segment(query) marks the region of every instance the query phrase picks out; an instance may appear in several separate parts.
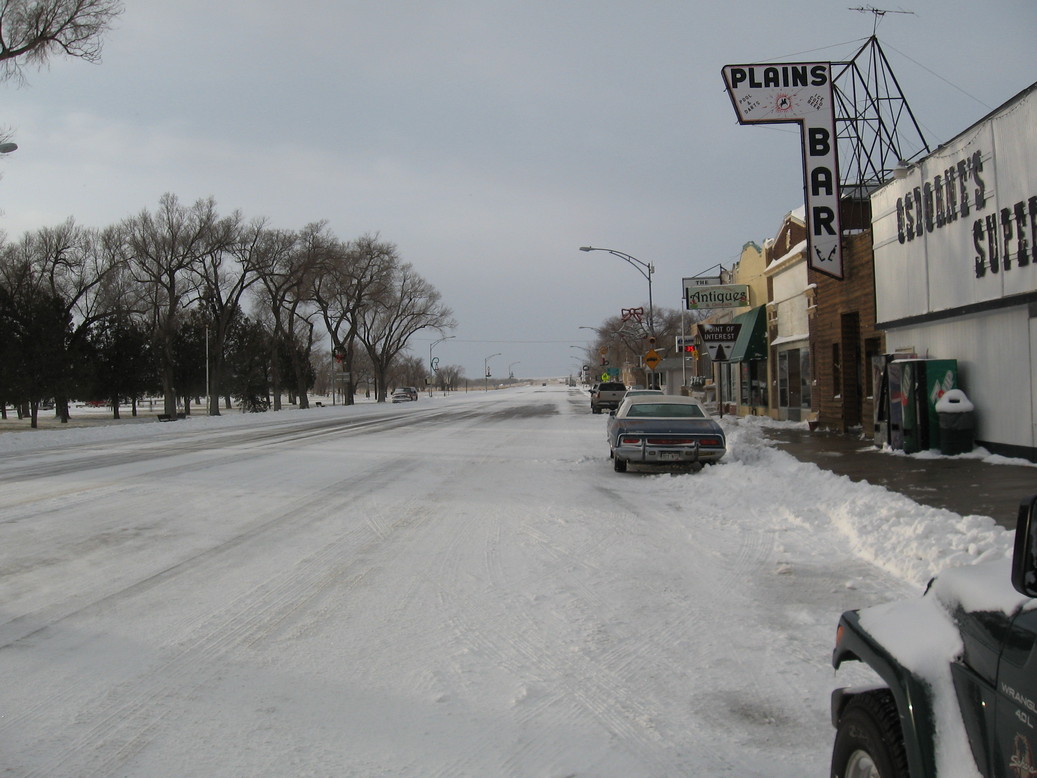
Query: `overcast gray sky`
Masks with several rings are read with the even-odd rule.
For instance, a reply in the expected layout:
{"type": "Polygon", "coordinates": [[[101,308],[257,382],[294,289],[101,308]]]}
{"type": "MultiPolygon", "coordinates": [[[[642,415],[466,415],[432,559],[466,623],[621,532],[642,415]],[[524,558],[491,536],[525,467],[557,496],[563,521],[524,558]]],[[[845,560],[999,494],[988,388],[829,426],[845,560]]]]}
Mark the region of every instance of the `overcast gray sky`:
{"type": "MultiPolygon", "coordinates": [[[[875,17],[854,0],[733,0],[725,3],[667,0],[294,0],[126,0],[126,11],[106,39],[101,65],[58,59],[23,85],[3,84],[1,122],[21,148],[0,161],[0,226],[10,238],[72,217],[85,226],[102,227],[155,205],[165,191],[187,202],[213,195],[221,211],[268,218],[275,227],[295,229],[324,218],[342,240],[377,232],[439,290],[459,321],[453,339],[436,346],[435,355],[480,381],[486,356],[495,377],[564,376],[579,369],[588,330],[625,308],[647,304],[647,282],[632,266],[603,252],[581,253],[580,245],[609,246],[655,264],[655,306],[680,307],[681,278],[736,260],[744,243],[773,237],[784,215],[802,203],[802,170],[797,129],[738,125],[720,74],[725,63],[847,60],[872,33],[875,17]]],[[[931,146],[949,139],[1037,80],[1037,1],[898,0],[896,5],[878,0],[877,7],[913,12],[882,16],[877,34],[931,146]]],[[[415,342],[415,353],[427,360],[432,334],[415,342]]]]}

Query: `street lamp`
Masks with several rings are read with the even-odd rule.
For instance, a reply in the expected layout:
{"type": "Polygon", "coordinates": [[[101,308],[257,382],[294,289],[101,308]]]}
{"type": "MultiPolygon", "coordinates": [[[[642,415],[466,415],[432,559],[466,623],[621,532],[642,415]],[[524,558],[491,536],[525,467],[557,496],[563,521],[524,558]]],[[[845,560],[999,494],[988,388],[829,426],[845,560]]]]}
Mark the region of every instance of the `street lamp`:
{"type": "Polygon", "coordinates": [[[489,369],[488,362],[492,357],[502,355],[499,351],[498,353],[492,354],[484,358],[484,391],[488,391],[488,378],[490,377],[490,373],[489,369]]]}
{"type": "Polygon", "coordinates": [[[514,375],[513,368],[515,365],[520,364],[520,361],[515,361],[517,362],[510,363],[508,368],[509,374],[509,379],[514,379],[514,375]]]}
{"type": "Polygon", "coordinates": [[[17,144],[12,142],[5,143],[0,143],[0,154],[5,154],[10,153],[18,149],[17,144]]]}
{"type": "Polygon", "coordinates": [[[626,253],[613,249],[588,246],[584,246],[579,249],[584,252],[597,251],[604,251],[622,259],[632,266],[645,277],[648,282],[649,300],[649,308],[648,325],[649,333],[653,336],[655,335],[654,326],[654,309],[652,297],[652,275],[655,271],[654,264],[645,262],[626,253]]]}
{"type": "MultiPolygon", "coordinates": [[[[434,374],[438,372],[436,362],[433,358],[433,348],[440,343],[452,338],[457,337],[452,335],[443,337],[431,343],[429,349],[430,356],[429,360],[430,364],[430,371],[434,374]]],[[[429,396],[432,397],[433,391],[432,385],[430,385],[429,396]]]]}

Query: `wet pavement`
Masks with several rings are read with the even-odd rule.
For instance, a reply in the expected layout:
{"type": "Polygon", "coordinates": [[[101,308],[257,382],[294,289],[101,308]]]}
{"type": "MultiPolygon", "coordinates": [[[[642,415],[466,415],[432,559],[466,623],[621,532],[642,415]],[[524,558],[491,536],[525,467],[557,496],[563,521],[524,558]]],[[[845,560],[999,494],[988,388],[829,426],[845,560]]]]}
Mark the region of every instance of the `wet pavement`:
{"type": "Polygon", "coordinates": [[[779,447],[802,461],[809,462],[855,481],[865,481],[903,494],[921,504],[950,510],[963,516],[975,514],[989,516],[1008,529],[1015,529],[1019,504],[1023,498],[1037,493],[1037,465],[992,464],[976,458],[946,457],[920,457],[894,454],[876,447],[870,439],[845,434],[784,427],[767,427],[764,435],[779,447]]]}

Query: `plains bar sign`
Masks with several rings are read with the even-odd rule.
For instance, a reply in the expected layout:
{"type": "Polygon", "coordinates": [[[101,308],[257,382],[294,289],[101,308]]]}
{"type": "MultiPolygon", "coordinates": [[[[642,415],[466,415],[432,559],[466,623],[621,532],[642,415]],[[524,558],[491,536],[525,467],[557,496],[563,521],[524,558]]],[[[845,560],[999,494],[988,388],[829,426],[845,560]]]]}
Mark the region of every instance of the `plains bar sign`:
{"type": "Polygon", "coordinates": [[[723,77],[740,124],[798,123],[801,128],[809,266],[815,270],[841,280],[843,276],[840,233],[838,165],[831,63],[800,63],[729,65],[723,68],[723,77]]]}

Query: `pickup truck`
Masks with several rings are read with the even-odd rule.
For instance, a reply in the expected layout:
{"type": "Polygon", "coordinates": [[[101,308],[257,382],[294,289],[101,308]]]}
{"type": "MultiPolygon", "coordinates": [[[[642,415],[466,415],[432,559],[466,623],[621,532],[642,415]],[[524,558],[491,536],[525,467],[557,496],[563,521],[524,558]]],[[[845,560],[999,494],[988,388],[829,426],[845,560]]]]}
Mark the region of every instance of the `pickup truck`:
{"type": "Polygon", "coordinates": [[[590,394],[590,401],[592,413],[599,414],[605,409],[613,410],[617,408],[622,400],[626,392],[626,386],[621,382],[603,382],[593,387],[590,394]]]}
{"type": "Polygon", "coordinates": [[[844,613],[840,619],[832,661],[836,670],[847,661],[861,661],[875,670],[883,683],[865,688],[837,688],[832,695],[832,720],[836,730],[831,767],[832,777],[929,778],[935,776],[982,776],[1019,778],[1037,775],[1037,526],[1037,497],[1030,497],[1020,505],[1012,560],[989,561],[946,570],[930,582],[923,598],[844,613]]]}

